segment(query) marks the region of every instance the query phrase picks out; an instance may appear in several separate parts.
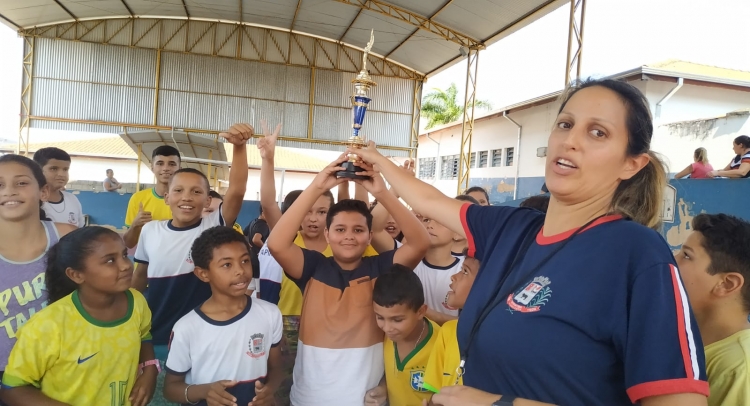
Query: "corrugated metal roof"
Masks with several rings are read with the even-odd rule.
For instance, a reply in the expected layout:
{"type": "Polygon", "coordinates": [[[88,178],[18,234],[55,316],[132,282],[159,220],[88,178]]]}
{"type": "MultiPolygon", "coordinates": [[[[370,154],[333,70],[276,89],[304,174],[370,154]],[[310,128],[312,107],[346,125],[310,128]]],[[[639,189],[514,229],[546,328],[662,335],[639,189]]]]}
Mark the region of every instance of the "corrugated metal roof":
{"type": "Polygon", "coordinates": [[[750,72],[694,63],[675,59],[657,63],[644,65],[645,67],[658,69],[678,73],[682,73],[705,76],[715,78],[720,78],[747,82],[750,86],[750,72]]]}
{"type": "MultiPolygon", "coordinates": [[[[93,157],[112,158],[137,159],[137,153],[120,137],[108,137],[96,139],[47,143],[31,143],[28,150],[32,153],[39,149],[46,147],[56,147],[64,150],[72,155],[76,155],[93,157]]],[[[275,167],[293,170],[319,171],[331,162],[326,161],[298,153],[288,148],[276,146],[275,167]]],[[[248,145],[248,166],[260,166],[262,162],[258,149],[253,145],[248,145]]],[[[9,152],[15,150],[17,145],[13,144],[0,145],[0,151],[9,152]]],[[[228,157],[232,157],[232,144],[221,143],[228,157]]]]}
{"type": "MultiPolygon", "coordinates": [[[[16,30],[80,20],[81,25],[65,33],[68,38],[99,42],[107,36],[104,27],[85,21],[96,19],[158,17],[188,19],[196,23],[186,41],[198,51],[211,49],[213,35],[201,36],[214,21],[235,22],[277,29],[276,39],[286,45],[289,31],[362,47],[367,41],[371,29],[375,30],[376,41],[372,52],[423,74],[433,74],[462,59],[459,43],[489,45],[568,2],[564,0],[388,0],[158,0],[33,0],[1,0],[0,5],[0,21],[16,30]],[[201,27],[201,20],[209,20],[201,27]],[[448,29],[456,34],[445,34],[448,29]]],[[[159,30],[132,33],[146,46],[158,43],[159,30]]],[[[269,52],[268,61],[283,62],[289,47],[281,46],[279,56],[269,52]]],[[[165,49],[184,48],[184,44],[169,44],[165,49]]],[[[242,52],[252,52],[245,47],[242,52]]]]}

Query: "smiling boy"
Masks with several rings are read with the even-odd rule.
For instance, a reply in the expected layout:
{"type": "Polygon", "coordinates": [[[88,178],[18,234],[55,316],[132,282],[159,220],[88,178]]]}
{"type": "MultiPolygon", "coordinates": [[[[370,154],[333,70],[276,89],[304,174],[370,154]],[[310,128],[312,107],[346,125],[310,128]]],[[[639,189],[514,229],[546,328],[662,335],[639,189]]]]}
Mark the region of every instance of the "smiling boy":
{"type": "Polygon", "coordinates": [[[136,267],[132,281],[133,287],[142,292],[149,286],[147,298],[152,314],[152,331],[154,347],[157,358],[162,361],[166,360],[167,349],[170,333],[176,321],[209,298],[211,294],[210,286],[194,276],[194,262],[190,255],[190,249],[193,242],[204,230],[217,226],[233,224],[241,208],[248,176],[247,167],[246,142],[253,134],[252,126],[244,124],[235,124],[229,130],[219,135],[234,145],[232,161],[229,177],[229,185],[224,202],[219,209],[202,219],[203,209],[211,204],[208,179],[202,172],[190,168],[180,169],[170,176],[168,190],[164,197],[172,212],[172,220],[150,221],[143,226],[135,256],[136,267]]]}
{"type": "Polygon", "coordinates": [[[333,253],[333,257],[325,257],[322,253],[301,248],[293,242],[305,215],[322,194],[348,179],[337,179],[335,173],[344,169],[340,166],[347,158],[343,156],[320,172],[309,186],[279,220],[267,241],[268,248],[290,278],[303,290],[304,302],[302,309],[297,357],[294,368],[294,382],[290,397],[292,404],[296,406],[340,405],[349,406],[364,404],[366,390],[377,386],[383,376],[383,332],[379,329],[373,313],[372,294],[375,280],[395,263],[404,265],[411,269],[418,263],[429,245],[429,240],[425,230],[414,216],[388,191],[380,174],[363,168],[362,174],[369,176],[366,180],[358,180],[394,217],[403,226],[407,243],[396,250],[362,258],[371,241],[372,217],[366,203],[355,200],[343,200],[332,206],[326,218],[325,237],[333,253]]]}

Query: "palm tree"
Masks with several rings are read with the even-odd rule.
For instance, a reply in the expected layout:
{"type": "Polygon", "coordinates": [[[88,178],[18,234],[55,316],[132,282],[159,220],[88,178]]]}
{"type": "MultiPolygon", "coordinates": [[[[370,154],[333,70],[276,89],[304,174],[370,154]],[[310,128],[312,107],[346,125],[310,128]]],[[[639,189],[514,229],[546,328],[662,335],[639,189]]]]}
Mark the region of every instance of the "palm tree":
{"type": "MultiPolygon", "coordinates": [[[[451,83],[448,89],[444,90],[440,89],[435,89],[424,97],[422,102],[421,113],[429,121],[425,129],[429,129],[437,125],[450,123],[458,120],[463,116],[464,105],[457,102],[457,88],[455,83],[451,83]]],[[[491,102],[480,100],[476,100],[474,104],[475,108],[481,108],[487,110],[492,109],[491,102]]]]}

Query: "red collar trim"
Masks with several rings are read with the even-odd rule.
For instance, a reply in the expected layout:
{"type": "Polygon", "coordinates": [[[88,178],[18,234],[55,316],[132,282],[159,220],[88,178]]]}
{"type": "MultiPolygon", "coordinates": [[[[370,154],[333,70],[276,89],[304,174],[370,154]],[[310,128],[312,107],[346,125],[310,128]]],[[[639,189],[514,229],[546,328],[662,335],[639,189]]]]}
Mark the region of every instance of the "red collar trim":
{"type": "MultiPolygon", "coordinates": [[[[550,236],[544,236],[543,233],[544,229],[543,226],[537,235],[536,240],[537,244],[542,245],[548,245],[560,242],[572,236],[578,228],[575,228],[565,232],[550,236]]],[[[602,217],[597,220],[591,224],[585,229],[581,232],[584,232],[592,228],[602,224],[622,219],[624,217],[619,214],[615,214],[602,217]]]]}

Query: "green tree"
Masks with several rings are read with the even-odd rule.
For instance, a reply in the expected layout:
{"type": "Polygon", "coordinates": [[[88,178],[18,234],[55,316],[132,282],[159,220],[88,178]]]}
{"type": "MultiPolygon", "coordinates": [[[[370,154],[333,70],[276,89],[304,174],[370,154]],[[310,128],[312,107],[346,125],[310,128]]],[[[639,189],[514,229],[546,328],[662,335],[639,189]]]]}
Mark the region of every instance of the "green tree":
{"type": "MultiPolygon", "coordinates": [[[[421,115],[429,120],[426,129],[441,125],[457,121],[462,118],[464,108],[463,103],[459,103],[457,99],[457,88],[455,83],[451,83],[448,89],[444,90],[440,89],[434,89],[422,99],[421,115]]],[[[481,100],[476,100],[474,107],[489,110],[493,107],[490,102],[481,100]]]]}

